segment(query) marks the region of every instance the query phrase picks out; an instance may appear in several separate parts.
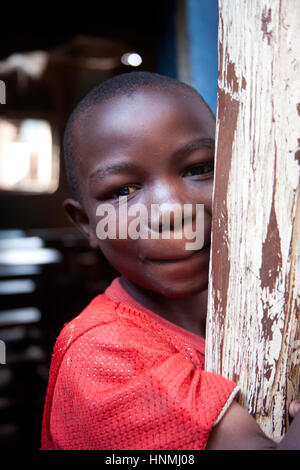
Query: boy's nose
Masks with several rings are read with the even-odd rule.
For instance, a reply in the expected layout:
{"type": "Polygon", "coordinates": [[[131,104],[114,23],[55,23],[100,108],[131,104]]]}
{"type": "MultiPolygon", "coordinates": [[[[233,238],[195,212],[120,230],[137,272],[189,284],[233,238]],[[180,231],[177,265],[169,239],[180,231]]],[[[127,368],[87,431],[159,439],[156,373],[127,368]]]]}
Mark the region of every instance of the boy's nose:
{"type": "Polygon", "coordinates": [[[189,204],[182,204],[178,202],[173,203],[169,202],[166,202],[161,204],[151,204],[149,213],[148,226],[153,230],[161,233],[167,230],[175,231],[182,230],[185,225],[191,225],[194,219],[196,214],[195,205],[189,204]]]}
{"type": "Polygon", "coordinates": [[[182,230],[186,224],[190,225],[196,217],[196,204],[192,204],[190,201],[186,201],[183,194],[180,194],[179,188],[174,187],[168,184],[158,183],[153,190],[150,204],[148,204],[148,224],[149,228],[152,227],[152,229],[161,233],[165,230],[169,230],[173,231],[182,230]]]}

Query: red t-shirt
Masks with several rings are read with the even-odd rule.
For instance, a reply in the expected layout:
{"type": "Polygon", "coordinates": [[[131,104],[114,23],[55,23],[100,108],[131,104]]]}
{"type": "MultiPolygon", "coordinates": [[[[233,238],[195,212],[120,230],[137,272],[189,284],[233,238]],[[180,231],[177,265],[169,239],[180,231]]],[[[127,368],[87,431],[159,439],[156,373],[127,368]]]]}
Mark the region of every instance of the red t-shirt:
{"type": "Polygon", "coordinates": [[[205,343],[204,339],[162,318],[144,307],[128,294],[116,278],[103,294],[98,295],[83,312],[64,327],[56,342],[52,359],[43,419],[41,449],[112,450],[195,450],[204,448],[212,428],[219,420],[239,390],[234,382],[204,370],[205,343]]]}

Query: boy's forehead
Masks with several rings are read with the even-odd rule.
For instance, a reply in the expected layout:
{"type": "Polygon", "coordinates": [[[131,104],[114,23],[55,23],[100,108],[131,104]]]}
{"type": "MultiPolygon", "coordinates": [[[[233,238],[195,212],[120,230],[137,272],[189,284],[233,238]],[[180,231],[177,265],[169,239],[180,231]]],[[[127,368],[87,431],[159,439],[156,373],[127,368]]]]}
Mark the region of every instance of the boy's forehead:
{"type": "Polygon", "coordinates": [[[129,147],[167,140],[170,134],[175,136],[200,133],[204,136],[214,138],[215,128],[215,121],[212,114],[196,93],[182,91],[179,87],[175,91],[161,90],[141,90],[130,95],[121,95],[95,105],[87,112],[80,126],[75,133],[75,143],[80,155],[84,155],[85,166],[87,155],[92,155],[96,152],[98,157],[110,151],[112,147],[118,148],[118,146],[129,147]]]}
{"type": "Polygon", "coordinates": [[[98,133],[124,132],[136,129],[140,123],[147,125],[155,124],[157,119],[162,121],[175,116],[180,119],[185,120],[187,125],[193,121],[194,126],[196,122],[205,131],[209,132],[212,126],[214,130],[214,119],[207,107],[196,93],[184,92],[178,87],[177,91],[159,90],[141,90],[129,96],[125,95],[117,96],[98,104],[95,104],[87,114],[85,121],[85,128],[98,133]]]}

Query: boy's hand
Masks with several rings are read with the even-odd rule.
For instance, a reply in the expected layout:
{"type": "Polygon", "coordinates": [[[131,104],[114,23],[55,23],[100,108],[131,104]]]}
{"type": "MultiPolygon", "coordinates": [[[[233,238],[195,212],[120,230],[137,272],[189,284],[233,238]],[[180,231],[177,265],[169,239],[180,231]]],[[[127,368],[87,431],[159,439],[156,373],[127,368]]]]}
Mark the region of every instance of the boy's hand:
{"type": "MultiPolygon", "coordinates": [[[[289,414],[291,418],[295,418],[295,417],[300,409],[300,400],[293,400],[289,406],[289,414]]],[[[274,442],[279,443],[282,439],[284,437],[274,437],[273,440],[274,442]]]]}
{"type": "Polygon", "coordinates": [[[295,449],[300,449],[299,434],[300,413],[298,414],[300,407],[300,401],[296,400],[289,405],[289,413],[293,420],[288,432],[283,438],[274,439],[270,439],[264,434],[259,426],[251,415],[235,401],[231,405],[221,420],[211,432],[206,448],[208,450],[235,450],[274,449],[276,448],[284,450],[295,449]]]}
{"type": "Polygon", "coordinates": [[[294,418],[299,411],[300,409],[300,400],[295,400],[293,401],[292,401],[289,407],[289,414],[291,418],[294,418]]]}

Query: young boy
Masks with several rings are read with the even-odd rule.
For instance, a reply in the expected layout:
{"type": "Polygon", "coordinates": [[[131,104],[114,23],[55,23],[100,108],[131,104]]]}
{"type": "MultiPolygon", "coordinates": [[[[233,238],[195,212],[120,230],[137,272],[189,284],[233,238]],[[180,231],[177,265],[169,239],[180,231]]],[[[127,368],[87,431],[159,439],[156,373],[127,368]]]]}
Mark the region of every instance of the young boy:
{"type": "MultiPolygon", "coordinates": [[[[42,449],[176,449],[254,449],[299,448],[300,420],[297,414],[288,433],[278,445],[264,435],[252,417],[234,401],[238,390],[237,385],[221,376],[204,371],[205,330],[212,205],[215,123],[213,114],[198,93],[187,85],[166,77],[145,72],[134,72],[115,77],[99,85],[84,98],[71,115],[66,128],[64,146],[68,177],[76,198],[65,201],[64,206],[70,218],[88,239],[92,248],[99,249],[120,274],[105,291],[94,299],[80,315],[65,326],[56,343],[51,367],[43,420],[42,449]],[[178,230],[174,215],[170,217],[170,237],[164,238],[163,215],[176,205],[181,209],[187,204],[204,206],[202,222],[203,247],[192,250],[186,250],[187,236],[175,237],[178,230]],[[120,236],[133,220],[130,209],[136,202],[146,207],[149,217],[140,222],[154,236],[146,238],[120,236]],[[98,225],[105,216],[99,209],[104,203],[115,210],[116,236],[98,237],[98,225]],[[120,200],[125,201],[128,215],[125,221],[120,200]],[[154,216],[151,210],[152,204],[158,204],[160,209],[154,216]]],[[[182,218],[182,231],[188,223],[195,230],[198,215],[193,208],[188,221],[182,218]]]]}

